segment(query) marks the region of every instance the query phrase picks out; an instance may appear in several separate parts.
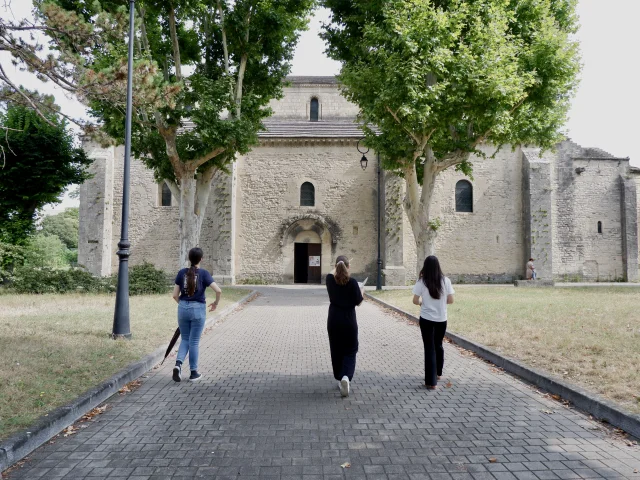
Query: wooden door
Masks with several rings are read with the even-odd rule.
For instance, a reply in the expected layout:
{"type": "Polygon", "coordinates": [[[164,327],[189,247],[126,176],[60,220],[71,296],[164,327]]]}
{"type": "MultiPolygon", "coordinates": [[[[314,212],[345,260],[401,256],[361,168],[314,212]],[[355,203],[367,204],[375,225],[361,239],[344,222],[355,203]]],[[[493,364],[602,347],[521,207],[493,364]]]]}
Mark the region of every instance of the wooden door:
{"type": "Polygon", "coordinates": [[[308,283],[312,283],[321,284],[321,244],[308,244],[308,283]]]}
{"type": "Polygon", "coordinates": [[[308,283],[309,260],[308,245],[310,244],[304,243],[294,243],[294,283],[308,283]]]}

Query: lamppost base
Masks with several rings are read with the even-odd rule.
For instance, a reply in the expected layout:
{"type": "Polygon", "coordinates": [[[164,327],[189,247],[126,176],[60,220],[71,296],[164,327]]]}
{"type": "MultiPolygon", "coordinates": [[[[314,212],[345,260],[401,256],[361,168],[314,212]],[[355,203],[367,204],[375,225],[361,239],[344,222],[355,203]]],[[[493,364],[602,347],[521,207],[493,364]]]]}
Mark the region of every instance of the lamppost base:
{"type": "Polygon", "coordinates": [[[132,334],[130,333],[126,334],[111,334],[111,338],[115,340],[123,339],[128,340],[129,340],[132,338],[132,334]]]}

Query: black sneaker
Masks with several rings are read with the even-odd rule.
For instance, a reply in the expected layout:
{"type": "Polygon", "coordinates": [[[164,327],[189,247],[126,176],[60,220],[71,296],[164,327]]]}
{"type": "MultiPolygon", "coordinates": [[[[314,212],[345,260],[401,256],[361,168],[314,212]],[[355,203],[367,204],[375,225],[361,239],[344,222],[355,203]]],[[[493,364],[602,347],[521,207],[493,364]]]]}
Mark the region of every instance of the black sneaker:
{"type": "Polygon", "coordinates": [[[173,380],[176,382],[181,382],[181,365],[176,365],[173,369],[173,380]]]}
{"type": "Polygon", "coordinates": [[[201,374],[196,371],[191,371],[191,374],[189,378],[189,381],[194,382],[198,381],[202,378],[202,374],[201,374]]]}

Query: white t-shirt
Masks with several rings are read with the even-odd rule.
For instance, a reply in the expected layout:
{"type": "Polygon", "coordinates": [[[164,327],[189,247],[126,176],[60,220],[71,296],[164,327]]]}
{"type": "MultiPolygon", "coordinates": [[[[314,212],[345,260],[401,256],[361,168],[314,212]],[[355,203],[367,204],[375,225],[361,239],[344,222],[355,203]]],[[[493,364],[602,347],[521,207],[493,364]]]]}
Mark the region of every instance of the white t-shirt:
{"type": "Polygon", "coordinates": [[[444,277],[443,293],[441,294],[440,299],[435,299],[430,296],[428,289],[421,279],[418,280],[413,289],[413,294],[422,297],[422,304],[420,310],[420,317],[426,320],[437,322],[443,322],[447,321],[447,296],[455,293],[450,280],[446,277],[444,277]]]}

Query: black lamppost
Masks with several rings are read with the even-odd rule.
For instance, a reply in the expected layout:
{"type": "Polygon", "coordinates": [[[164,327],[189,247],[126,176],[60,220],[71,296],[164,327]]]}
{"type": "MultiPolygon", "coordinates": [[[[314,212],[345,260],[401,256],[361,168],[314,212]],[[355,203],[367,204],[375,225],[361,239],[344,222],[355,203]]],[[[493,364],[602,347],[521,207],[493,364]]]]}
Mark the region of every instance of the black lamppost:
{"type": "MultiPolygon", "coordinates": [[[[377,181],[378,185],[377,196],[377,271],[376,290],[382,290],[382,269],[381,246],[381,194],[382,180],[380,160],[380,156],[377,152],[377,181]]],[[[368,164],[368,160],[365,154],[368,153],[369,149],[362,151],[360,147],[361,138],[357,144],[357,150],[363,155],[360,161],[361,169],[366,170],[368,164]]]]}
{"type": "Polygon", "coordinates": [[[131,141],[132,97],[132,88],[134,45],[134,22],[135,0],[129,0],[130,8],[129,23],[128,68],[125,128],[125,141],[124,164],[121,234],[117,254],[119,258],[118,280],[116,294],[116,301],[112,334],[112,338],[130,338],[129,285],[129,275],[128,264],[130,244],[128,238],[129,208],[130,165],[131,141]]]}

